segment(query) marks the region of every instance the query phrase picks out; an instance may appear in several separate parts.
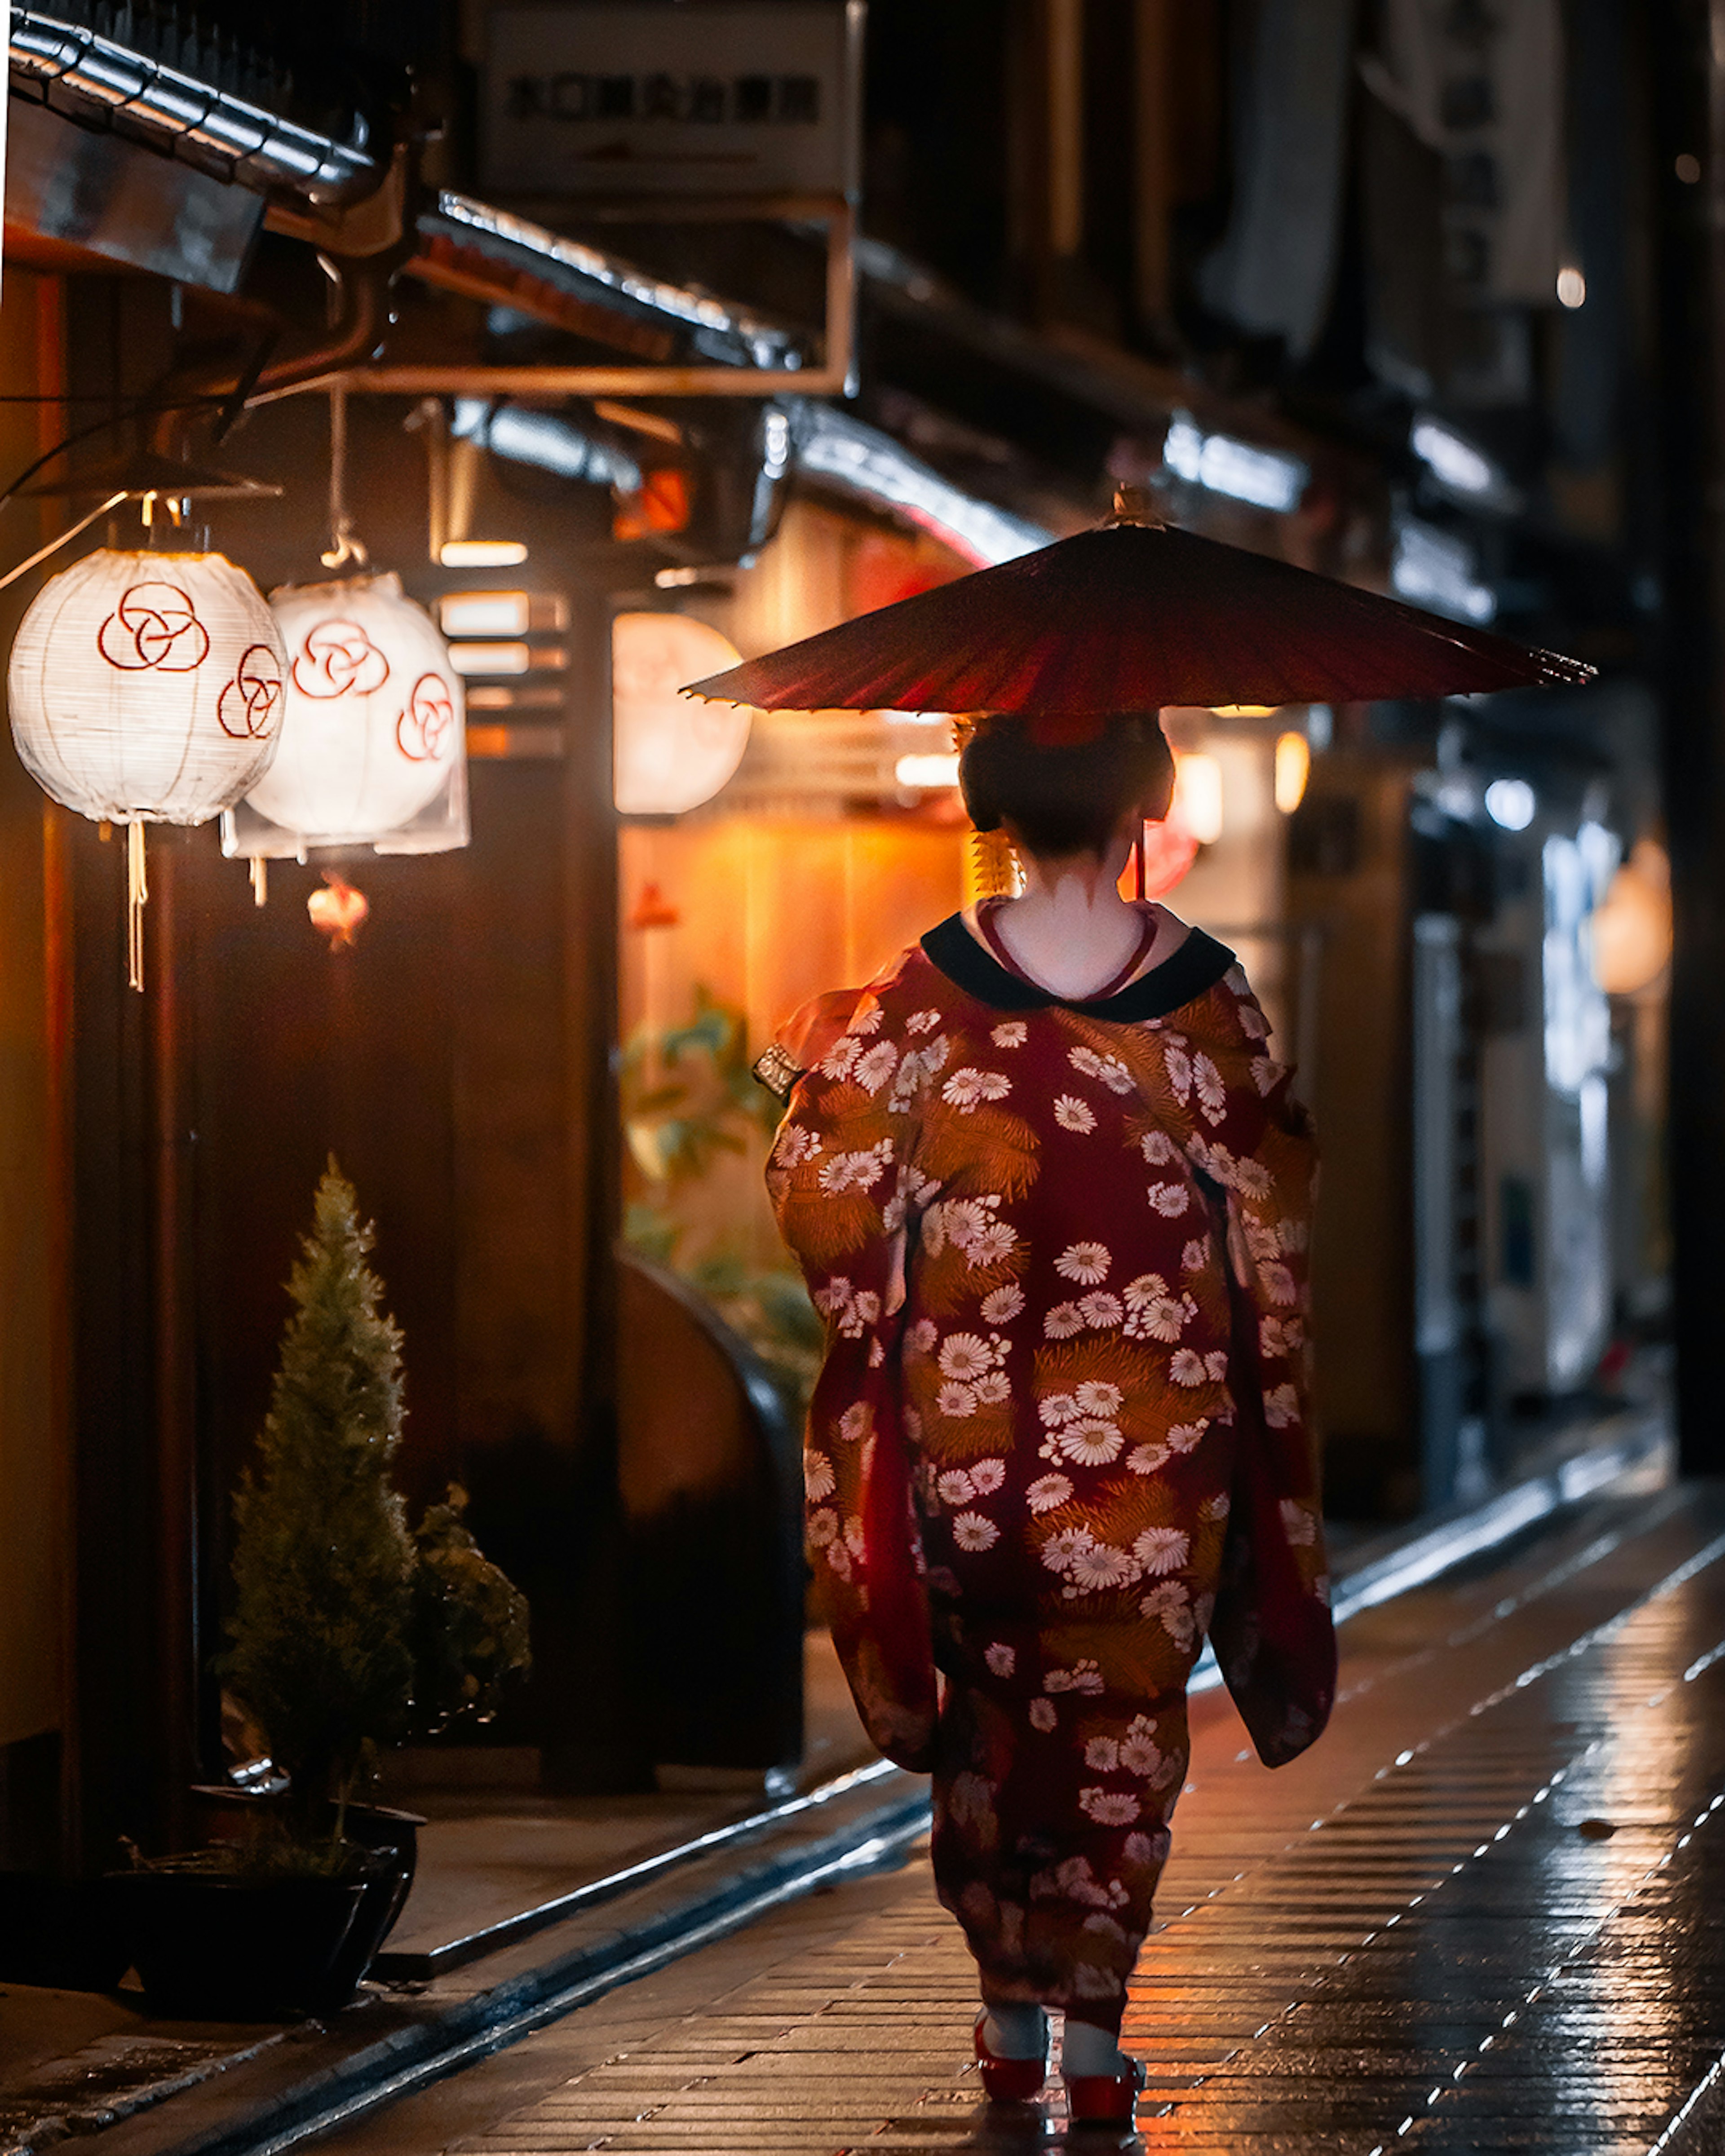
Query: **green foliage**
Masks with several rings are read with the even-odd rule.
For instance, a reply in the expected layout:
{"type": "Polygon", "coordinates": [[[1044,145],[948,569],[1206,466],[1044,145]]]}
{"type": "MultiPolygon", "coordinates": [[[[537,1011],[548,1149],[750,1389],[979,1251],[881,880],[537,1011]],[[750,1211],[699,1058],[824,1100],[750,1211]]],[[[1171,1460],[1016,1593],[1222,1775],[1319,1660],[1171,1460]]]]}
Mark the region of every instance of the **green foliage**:
{"type": "Polygon", "coordinates": [[[658,1034],[645,1027],[639,1028],[624,1046],[619,1075],[624,1118],[633,1154],[648,1178],[675,1186],[699,1178],[720,1152],[743,1152],[751,1131],[771,1136],[777,1125],[779,1105],[754,1081],[743,1013],[696,984],[693,1015],[687,1024],[658,1034]]]}
{"type": "Polygon", "coordinates": [[[649,1261],[675,1270],[677,1247],[685,1231],[685,1227],[644,1201],[631,1201],[624,1209],[624,1240],[649,1261]]]}
{"type": "Polygon", "coordinates": [[[466,1714],[486,1721],[495,1713],[507,1677],[526,1668],[529,1659],[528,1610],[525,1599],[502,1573],[485,1558],[462,1518],[468,1502],[466,1492],[452,1483],[444,1503],[429,1508],[415,1533],[418,1559],[415,1581],[413,1640],[415,1662],[414,1720],[418,1731],[434,1735],[466,1714]]]}
{"type": "Polygon", "coordinates": [[[805,1417],[824,1351],[825,1327],[813,1306],[801,1275],[788,1270],[756,1270],[721,1256],[691,1266],[686,1276],[758,1355],[784,1397],[793,1419],[800,1426],[805,1417]]]}
{"type": "Polygon", "coordinates": [[[132,1851],[134,1869],[230,1876],[256,1883],[305,1879],[356,1879],[377,1871],[379,1853],[349,1840],[323,1835],[310,1840],[298,1835],[287,1818],[267,1814],[249,1823],[241,1840],[217,1843],[192,1852],[146,1859],[132,1851]]]}
{"type": "MultiPolygon", "coordinates": [[[[314,1225],[288,1284],[293,1302],[258,1457],[235,1496],[234,1605],[222,1674],[265,1733],[274,1761],[291,1779],[295,1816],[288,1842],[325,1844],[338,1866],[345,1805],[378,1747],[441,1729],[461,1713],[494,1712],[499,1686],[528,1661],[526,1605],[510,1582],[484,1558],[461,1519],[466,1496],[454,1487],[412,1534],[392,1471],[403,1419],[400,1334],[379,1308],[382,1285],[365,1262],[373,1235],[358,1219],[357,1196],[332,1160],[316,1191],[314,1225]],[[312,1828],[312,1819],[330,1799],[336,1804],[333,1840],[312,1828]]],[[[309,1860],[277,1851],[271,1863],[292,1866],[309,1860]]]]}
{"type": "Polygon", "coordinates": [[[235,1604],[223,1673],[268,1734],[274,1759],[290,1776],[297,1800],[307,1806],[329,1794],[345,1800],[373,1746],[398,1740],[408,1727],[414,1672],[408,1636],[416,1553],[391,1471],[402,1420],[400,1334],[377,1306],[382,1286],[365,1262],[372,1235],[358,1219],[356,1194],[331,1161],[316,1193],[314,1227],[288,1284],[293,1303],[255,1469],[247,1472],[236,1499],[235,1604]]]}
{"type": "Polygon", "coordinates": [[[744,1013],[697,984],[690,1021],[658,1034],[644,1026],[632,1036],[624,1050],[621,1074],[622,1105],[631,1158],[652,1196],[636,1199],[625,1208],[624,1240],[644,1256],[686,1280],[757,1353],[800,1422],[819,1368],[825,1334],[799,1275],[787,1268],[764,1270],[723,1249],[691,1261],[681,1251],[690,1226],[670,1209],[725,1153],[744,1154],[752,1134],[771,1139],[781,1115],[780,1103],[754,1080],[744,1013]]]}

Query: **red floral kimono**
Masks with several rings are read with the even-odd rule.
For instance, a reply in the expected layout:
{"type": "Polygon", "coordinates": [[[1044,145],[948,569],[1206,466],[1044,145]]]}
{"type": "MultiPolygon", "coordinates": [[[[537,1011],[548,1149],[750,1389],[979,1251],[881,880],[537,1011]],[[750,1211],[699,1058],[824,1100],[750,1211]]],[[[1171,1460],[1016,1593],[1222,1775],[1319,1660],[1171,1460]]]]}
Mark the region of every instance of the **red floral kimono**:
{"type": "Polygon", "coordinates": [[[827,1614],[863,1719],[886,1755],[934,1775],[933,1866],[940,1896],[966,1930],[989,2000],[1038,2000],[1117,2030],[1187,1766],[1184,1686],[1208,1631],[1262,1758],[1280,1764],[1308,1745],[1327,1717],[1336,1671],[1307,1394],[1306,1270],[1315,1148],[1243,974],[1223,946],[1195,931],[1172,957],[1101,1002],[1064,1003],[1001,965],[954,916],[863,990],[829,998],[778,1054],[783,1076],[804,1060],[768,1166],[773,1205],[828,1329],[807,1439],[808,1544],[827,1614]]]}

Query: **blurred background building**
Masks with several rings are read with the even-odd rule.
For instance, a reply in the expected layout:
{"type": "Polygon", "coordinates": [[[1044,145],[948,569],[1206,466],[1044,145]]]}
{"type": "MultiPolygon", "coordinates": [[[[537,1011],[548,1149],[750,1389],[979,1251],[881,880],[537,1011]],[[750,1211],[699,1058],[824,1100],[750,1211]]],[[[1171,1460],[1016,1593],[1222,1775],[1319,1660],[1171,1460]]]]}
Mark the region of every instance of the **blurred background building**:
{"type": "MultiPolygon", "coordinates": [[[[532,1697],[488,1735],[568,1788],[637,1787],[667,1761],[772,1768],[794,1739],[800,1655],[788,1451],[819,1328],[774,1240],[759,1176],[773,1117],[748,1065],[798,1001],[868,974],[966,896],[968,855],[943,715],[726,715],[680,702],[679,682],[1086,526],[1131,482],[1181,524],[1596,664],[1593,687],[1466,703],[1165,713],[1181,783],[1158,875],[1170,905],[1240,950],[1317,1117],[1327,1154],[1317,1289],[1332,1511],[1361,1523],[1478,1499],[1662,1384],[1675,1325],[1687,1462],[1719,1465],[1708,1363],[1724,1155],[1714,953],[1718,806],[1710,49],[1704,8],[1596,0],[379,0],[281,8],[210,0],[69,0],[13,8],[0,413],[8,565],[162,457],[227,468],[278,493],[188,497],[187,522],[270,588],[354,565],[354,541],[434,613],[465,684],[470,844],[431,855],[328,852],[270,864],[267,906],[211,826],[153,838],[146,994],[124,983],[120,848],[0,762],[0,1856],[100,1861],[119,1830],[167,1830],[184,1784],[220,1766],[219,1644],[231,1491],[263,1412],[293,1238],[331,1150],[357,1183],[408,1348],[411,1480],[420,1496],[462,1479],[481,1541],[531,1594],[538,1650],[532,1697]],[[768,1662],[787,1699],[738,1733],[737,1702],[768,1662]]],[[[54,559],[0,593],[7,638],[54,559]]]]}

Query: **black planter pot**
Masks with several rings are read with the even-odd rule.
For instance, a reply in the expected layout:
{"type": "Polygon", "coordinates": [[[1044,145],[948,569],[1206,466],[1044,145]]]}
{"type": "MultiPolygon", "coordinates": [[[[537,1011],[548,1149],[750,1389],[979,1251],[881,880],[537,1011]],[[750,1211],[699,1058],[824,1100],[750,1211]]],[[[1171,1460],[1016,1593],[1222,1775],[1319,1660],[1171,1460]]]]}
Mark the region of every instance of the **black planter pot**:
{"type": "Polygon", "coordinates": [[[0,1873],[0,1983],[79,1990],[110,1991],[116,1988],[128,1965],[127,1945],[119,1926],[110,1882],[105,1880],[64,1880],[13,1872],[0,1873]]]}
{"type": "Polygon", "coordinates": [[[418,1827],[424,1823],[421,1816],[383,1807],[349,1805],[344,1824],[345,1837],[372,1852],[373,1866],[362,1884],[362,1900],[348,1935],[338,1955],[325,1993],[314,2004],[314,2011],[331,2012],[347,2004],[403,1910],[416,1872],[418,1827]]]}
{"type": "Polygon", "coordinates": [[[349,1940],[372,1881],[368,1878],[252,1881],[198,1866],[195,1861],[169,1863],[110,1876],[122,1937],[152,2012],[216,2020],[281,2019],[298,2012],[330,2010],[352,1995],[352,1980],[336,1999],[349,1940]]]}
{"type": "MultiPolygon", "coordinates": [[[[311,2011],[331,2012],[349,2002],[373,1958],[401,1913],[416,1873],[418,1829],[427,1823],[422,1815],[390,1807],[354,1804],[347,1807],[344,1838],[391,1861],[377,1863],[362,1882],[365,1891],[352,1928],[321,1995],[307,2002],[311,2011]]],[[[245,1791],[226,1785],[197,1785],[193,1793],[204,1804],[203,1825],[211,1840],[223,1842],[244,1841],[251,1822],[281,1802],[280,1796],[245,1791]]]]}

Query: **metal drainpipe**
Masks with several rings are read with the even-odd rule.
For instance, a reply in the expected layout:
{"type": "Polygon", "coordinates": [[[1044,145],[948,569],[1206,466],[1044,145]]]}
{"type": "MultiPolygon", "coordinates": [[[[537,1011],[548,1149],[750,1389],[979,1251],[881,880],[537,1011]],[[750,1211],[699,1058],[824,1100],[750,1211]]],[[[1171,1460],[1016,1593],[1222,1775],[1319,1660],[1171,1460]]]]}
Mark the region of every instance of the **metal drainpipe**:
{"type": "MultiPolygon", "coordinates": [[[[216,398],[246,389],[241,408],[256,400],[280,395],[298,384],[373,355],[392,319],[386,296],[401,259],[412,248],[408,242],[385,254],[350,260],[319,256],[340,294],[340,316],[330,341],[260,370],[249,388],[242,376],[230,379],[203,370],[174,378],[165,387],[164,394],[173,397],[203,392],[216,398]]],[[[183,411],[168,411],[159,415],[154,429],[154,446],[166,455],[176,453],[191,416],[183,411]]]]}
{"type": "Polygon", "coordinates": [[[412,249],[412,240],[405,239],[399,247],[384,254],[348,260],[321,254],[319,259],[337,289],[341,305],[335,335],[328,344],[262,369],[247,398],[276,393],[343,364],[367,357],[377,352],[392,318],[386,295],[402,261],[412,249]]]}

